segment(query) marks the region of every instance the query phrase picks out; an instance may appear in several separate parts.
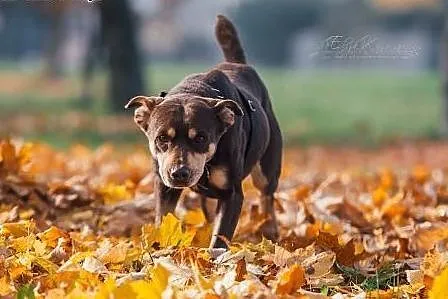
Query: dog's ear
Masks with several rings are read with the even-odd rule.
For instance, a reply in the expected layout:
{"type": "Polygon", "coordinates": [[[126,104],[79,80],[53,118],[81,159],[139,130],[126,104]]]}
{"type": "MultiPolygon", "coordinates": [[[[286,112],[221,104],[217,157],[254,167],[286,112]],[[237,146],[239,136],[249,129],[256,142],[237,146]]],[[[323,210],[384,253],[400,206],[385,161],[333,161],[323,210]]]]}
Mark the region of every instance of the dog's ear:
{"type": "Polygon", "coordinates": [[[132,108],[136,108],[134,112],[134,119],[135,123],[139,126],[141,130],[145,132],[148,128],[148,123],[149,117],[155,106],[163,101],[163,97],[153,97],[141,96],[137,96],[131,99],[130,99],[128,103],[126,104],[125,109],[132,108]]]}
{"type": "Polygon", "coordinates": [[[239,104],[232,100],[217,100],[215,105],[213,107],[221,121],[228,127],[232,126],[235,122],[236,116],[241,116],[245,115],[239,104]]]}

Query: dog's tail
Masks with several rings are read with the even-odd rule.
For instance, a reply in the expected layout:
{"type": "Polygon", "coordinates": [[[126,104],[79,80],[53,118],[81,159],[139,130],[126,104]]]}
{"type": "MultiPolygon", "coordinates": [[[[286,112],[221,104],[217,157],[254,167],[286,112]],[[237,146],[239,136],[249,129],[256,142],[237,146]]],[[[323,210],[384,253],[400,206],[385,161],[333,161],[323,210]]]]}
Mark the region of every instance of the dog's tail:
{"type": "Polygon", "coordinates": [[[226,61],[229,62],[245,64],[246,60],[245,55],[238,37],[237,31],[231,21],[222,15],[217,15],[217,22],[215,28],[215,34],[218,41],[221,47],[226,61]]]}

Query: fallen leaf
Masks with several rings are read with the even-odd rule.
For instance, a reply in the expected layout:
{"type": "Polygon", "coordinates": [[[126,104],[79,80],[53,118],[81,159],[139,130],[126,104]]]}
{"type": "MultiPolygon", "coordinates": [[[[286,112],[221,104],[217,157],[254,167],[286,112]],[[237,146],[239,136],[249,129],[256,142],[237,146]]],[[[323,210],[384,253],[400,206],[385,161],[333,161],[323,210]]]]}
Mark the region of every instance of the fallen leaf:
{"type": "Polygon", "coordinates": [[[304,269],[298,265],[294,265],[278,274],[278,278],[275,284],[274,288],[277,295],[286,295],[295,293],[305,282],[305,276],[304,269]]]}

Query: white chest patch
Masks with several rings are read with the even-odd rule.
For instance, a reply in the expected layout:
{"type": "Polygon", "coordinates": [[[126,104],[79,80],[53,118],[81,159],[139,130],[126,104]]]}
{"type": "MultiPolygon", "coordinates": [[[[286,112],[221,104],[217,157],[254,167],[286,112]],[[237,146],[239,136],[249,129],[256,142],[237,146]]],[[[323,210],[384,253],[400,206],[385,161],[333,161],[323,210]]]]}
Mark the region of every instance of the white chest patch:
{"type": "Polygon", "coordinates": [[[227,188],[228,180],[228,171],[225,167],[221,166],[217,166],[217,167],[212,168],[210,173],[209,180],[210,184],[220,189],[225,189],[227,188]]]}

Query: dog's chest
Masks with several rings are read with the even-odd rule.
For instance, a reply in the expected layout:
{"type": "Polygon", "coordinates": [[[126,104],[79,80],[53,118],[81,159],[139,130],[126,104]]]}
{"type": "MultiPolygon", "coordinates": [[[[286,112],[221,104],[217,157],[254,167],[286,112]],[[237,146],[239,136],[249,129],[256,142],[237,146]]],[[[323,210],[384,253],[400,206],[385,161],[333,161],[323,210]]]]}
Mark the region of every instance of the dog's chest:
{"type": "Polygon", "coordinates": [[[203,176],[196,185],[191,188],[194,191],[209,197],[215,197],[219,194],[228,190],[231,189],[231,180],[229,170],[227,166],[221,165],[214,165],[212,166],[208,166],[205,171],[203,176]]]}

